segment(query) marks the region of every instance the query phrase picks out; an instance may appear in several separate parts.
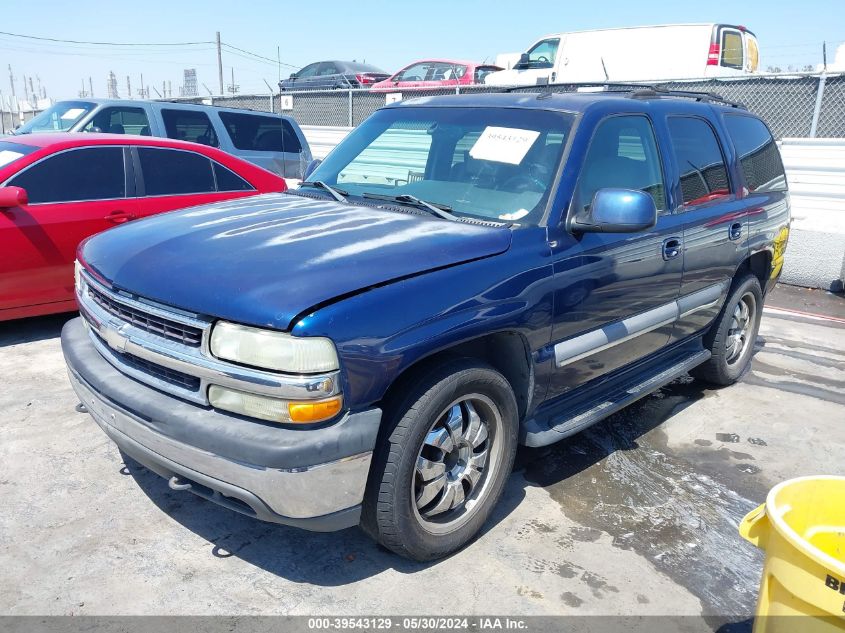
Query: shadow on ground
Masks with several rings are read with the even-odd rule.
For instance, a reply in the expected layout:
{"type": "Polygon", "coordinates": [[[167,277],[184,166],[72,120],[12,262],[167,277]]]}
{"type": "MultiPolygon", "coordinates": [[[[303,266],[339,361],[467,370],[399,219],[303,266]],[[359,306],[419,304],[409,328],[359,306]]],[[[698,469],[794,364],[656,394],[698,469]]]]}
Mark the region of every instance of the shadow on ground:
{"type": "Polygon", "coordinates": [[[10,346],[60,337],[62,326],[69,320],[76,317],[78,313],[67,313],[0,322],[0,348],[10,346]]]}

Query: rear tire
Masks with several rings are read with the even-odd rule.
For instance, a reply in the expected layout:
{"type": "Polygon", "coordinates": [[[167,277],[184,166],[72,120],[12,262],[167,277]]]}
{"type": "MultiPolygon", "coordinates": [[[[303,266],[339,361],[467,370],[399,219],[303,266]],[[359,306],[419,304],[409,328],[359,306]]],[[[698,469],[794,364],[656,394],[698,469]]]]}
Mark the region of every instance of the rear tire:
{"type": "Polygon", "coordinates": [[[747,275],[734,284],[727,300],[712,326],[703,339],[704,347],[710,350],[712,355],[710,359],[690,372],[694,377],[713,384],[723,386],[734,384],[745,372],[750,364],[759,328],[763,305],[763,296],[758,279],[752,275],[747,275]]]}
{"type": "Polygon", "coordinates": [[[433,560],[447,555],[462,547],[477,534],[501,496],[512,467],[517,445],[518,414],[515,397],[508,381],[492,367],[470,359],[454,359],[424,372],[403,397],[386,406],[385,428],[376,447],[362,513],[362,528],[381,544],[399,555],[419,561],[433,560]]]}

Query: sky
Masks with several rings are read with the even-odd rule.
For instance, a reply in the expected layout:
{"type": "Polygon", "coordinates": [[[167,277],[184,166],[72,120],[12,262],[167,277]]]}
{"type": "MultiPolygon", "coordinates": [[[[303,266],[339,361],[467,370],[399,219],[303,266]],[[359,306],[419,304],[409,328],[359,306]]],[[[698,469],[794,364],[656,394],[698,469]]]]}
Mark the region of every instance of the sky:
{"type": "Polygon", "coordinates": [[[10,97],[9,63],[15,76],[16,92],[20,98],[23,76],[32,77],[36,90],[38,77],[49,98],[75,98],[91,76],[95,96],[106,97],[106,80],[110,70],[118,77],[119,96],[126,97],[126,76],[130,77],[134,97],[143,77],[153,99],[160,95],[163,81],[171,81],[173,96],[177,96],[184,68],[196,67],[199,83],[218,93],[215,32],[222,32],[224,84],[231,84],[232,73],[241,93],[266,93],[283,76],[314,60],[335,59],[366,61],[392,72],[419,58],[438,57],[493,61],[498,53],[523,51],[546,33],[599,28],[685,22],[715,22],[745,25],[759,37],[762,66],[799,67],[821,63],[822,42],[827,40],[829,61],[839,45],[845,44],[845,0],[744,0],[667,1],[663,0],[603,0],[599,2],[538,2],[455,0],[396,1],[389,2],[322,0],[312,3],[263,0],[144,0],[135,4],[89,0],[0,0],[0,32],[66,40],[115,42],[120,47],[43,41],[0,34],[0,96],[10,97]]]}

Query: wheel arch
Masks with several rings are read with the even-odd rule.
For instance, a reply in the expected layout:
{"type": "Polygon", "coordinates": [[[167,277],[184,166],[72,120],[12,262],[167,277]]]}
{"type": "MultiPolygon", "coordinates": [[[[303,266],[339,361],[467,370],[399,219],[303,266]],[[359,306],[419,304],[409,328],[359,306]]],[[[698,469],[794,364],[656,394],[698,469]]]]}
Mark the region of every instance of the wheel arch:
{"type": "Polygon", "coordinates": [[[520,332],[505,330],[484,335],[464,341],[436,351],[420,358],[401,370],[388,387],[381,401],[387,409],[398,400],[400,395],[407,390],[408,385],[444,361],[456,358],[472,358],[489,365],[503,375],[510,385],[515,397],[520,421],[524,418],[531,405],[535,381],[530,347],[526,338],[520,332]]]}
{"type": "Polygon", "coordinates": [[[748,274],[752,274],[757,278],[764,297],[769,289],[768,284],[771,279],[773,255],[770,250],[761,250],[746,257],[740,264],[734,274],[732,282],[732,288],[741,279],[748,274]]]}

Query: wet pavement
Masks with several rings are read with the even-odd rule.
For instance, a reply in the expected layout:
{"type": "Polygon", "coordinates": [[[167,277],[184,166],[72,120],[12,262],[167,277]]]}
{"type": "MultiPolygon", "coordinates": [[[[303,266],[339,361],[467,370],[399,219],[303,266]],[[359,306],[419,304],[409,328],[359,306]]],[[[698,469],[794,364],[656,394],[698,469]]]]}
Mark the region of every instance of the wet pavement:
{"type": "Polygon", "coordinates": [[[254,521],[184,493],[172,492],[164,481],[123,457],[87,416],[73,412],[76,402],[65,375],[57,338],[63,316],[0,325],[0,367],[6,386],[0,393],[0,500],[5,510],[0,516],[0,611],[9,614],[432,614],[703,614],[743,621],[754,612],[762,554],[737,536],[737,523],[778,481],[804,474],[842,474],[845,444],[845,323],[797,312],[812,312],[845,321],[845,298],[806,291],[778,290],[765,313],[752,369],[736,386],[713,390],[686,376],[582,433],[545,449],[521,449],[502,503],[478,540],[452,557],[426,566],[405,561],[375,546],[355,528],[334,534],[315,534],[254,521]]]}

